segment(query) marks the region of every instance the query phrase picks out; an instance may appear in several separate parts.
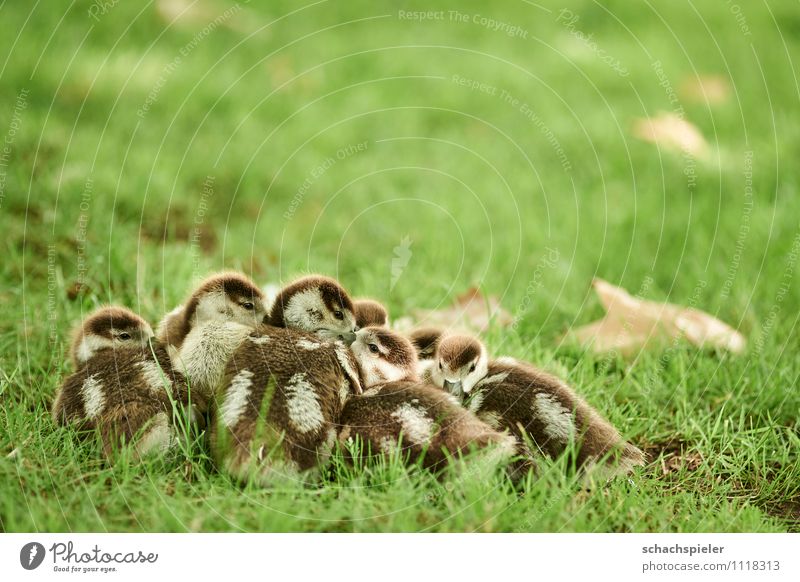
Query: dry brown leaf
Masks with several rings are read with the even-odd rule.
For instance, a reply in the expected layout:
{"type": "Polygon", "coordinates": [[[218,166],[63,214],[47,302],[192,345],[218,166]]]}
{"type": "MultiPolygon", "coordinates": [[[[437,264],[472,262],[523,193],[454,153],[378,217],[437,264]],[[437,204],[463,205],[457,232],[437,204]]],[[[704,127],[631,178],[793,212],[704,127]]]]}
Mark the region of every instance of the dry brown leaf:
{"type": "Polygon", "coordinates": [[[593,286],[606,312],[605,318],[570,331],[568,335],[599,353],[616,350],[625,355],[632,355],[647,346],[663,345],[676,338],[684,338],[700,348],[711,346],[722,348],[739,354],[747,347],[744,336],[718,319],[699,310],[667,303],[661,303],[636,299],[625,290],[600,279],[594,279],[593,286]]]}
{"type": "Polygon", "coordinates": [[[706,140],[697,128],[692,124],[676,114],[663,112],[653,118],[642,118],[635,121],[633,131],[634,137],[674,150],[684,151],[696,157],[703,157],[707,155],[709,149],[706,140]]]}
{"type": "Polygon", "coordinates": [[[496,296],[486,296],[478,289],[474,287],[457,297],[453,305],[445,309],[433,310],[416,309],[412,310],[412,315],[417,325],[425,325],[445,327],[452,330],[460,330],[480,333],[486,330],[491,322],[504,327],[513,323],[513,316],[501,307],[499,300],[496,296]]]}
{"type": "Polygon", "coordinates": [[[702,103],[715,104],[720,104],[725,102],[729,99],[731,91],[730,83],[727,78],[721,75],[703,75],[699,76],[693,75],[685,78],[681,83],[679,87],[679,91],[683,96],[689,100],[702,103]]]}

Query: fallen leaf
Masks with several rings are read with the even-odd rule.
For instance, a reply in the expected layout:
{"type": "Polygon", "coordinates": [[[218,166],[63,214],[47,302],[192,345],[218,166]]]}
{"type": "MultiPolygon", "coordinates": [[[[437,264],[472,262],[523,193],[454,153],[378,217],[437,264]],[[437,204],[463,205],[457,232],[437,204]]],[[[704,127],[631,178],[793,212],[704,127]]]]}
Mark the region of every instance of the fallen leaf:
{"type": "Polygon", "coordinates": [[[679,92],[688,100],[702,103],[715,104],[720,104],[725,102],[729,99],[731,91],[730,83],[727,78],[721,75],[692,75],[685,78],[681,83],[679,87],[679,92]]]}
{"type": "MultiPolygon", "coordinates": [[[[474,287],[458,296],[452,306],[444,309],[434,310],[416,309],[412,310],[412,319],[416,325],[439,326],[454,330],[460,330],[474,332],[482,332],[488,329],[491,322],[504,327],[509,326],[513,321],[513,316],[501,307],[499,300],[496,296],[486,296],[478,289],[474,287]]],[[[396,327],[404,325],[404,317],[397,321],[396,327]]]]}
{"type": "Polygon", "coordinates": [[[663,112],[653,118],[640,118],[635,121],[633,131],[634,137],[671,149],[686,152],[697,157],[703,157],[707,155],[709,149],[706,140],[697,128],[692,124],[676,114],[663,112]]]}
{"type": "Polygon", "coordinates": [[[746,348],[746,341],[743,335],[718,319],[697,309],[667,303],[639,300],[623,289],[600,279],[594,279],[593,286],[606,312],[605,318],[570,331],[566,334],[599,353],[615,350],[624,355],[631,355],[648,346],[663,345],[676,338],[683,338],[701,348],[710,346],[724,349],[739,354],[746,348]]]}

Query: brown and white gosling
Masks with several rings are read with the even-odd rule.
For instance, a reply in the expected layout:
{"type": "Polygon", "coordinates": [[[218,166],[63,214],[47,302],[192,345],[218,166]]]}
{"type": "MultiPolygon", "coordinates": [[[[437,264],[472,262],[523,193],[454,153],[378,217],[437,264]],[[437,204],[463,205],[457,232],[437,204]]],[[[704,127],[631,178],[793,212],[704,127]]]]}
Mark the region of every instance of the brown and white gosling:
{"type": "Polygon", "coordinates": [[[169,332],[169,323],[164,327],[169,341],[180,346],[176,359],[178,369],[183,371],[195,391],[210,398],[218,384],[231,356],[253,329],[265,324],[275,327],[290,328],[314,333],[323,338],[345,340],[348,344],[354,337],[355,320],[351,299],[341,285],[333,279],[318,275],[302,277],[282,289],[276,298],[269,314],[264,307],[263,292],[247,277],[238,273],[223,273],[209,278],[196,289],[186,303],[179,318],[183,323],[170,325],[175,333],[169,332]]]}
{"type": "Polygon", "coordinates": [[[246,276],[237,272],[230,271],[215,274],[208,277],[195,288],[185,302],[166,314],[157,327],[157,336],[160,341],[176,348],[180,348],[191,330],[206,322],[232,321],[251,328],[260,323],[267,314],[262,291],[246,276]]]}
{"type": "Polygon", "coordinates": [[[240,481],[266,486],[289,482],[307,482],[316,478],[318,468],[326,463],[336,442],[337,425],[344,403],[350,396],[361,392],[361,382],[356,361],[344,342],[324,339],[313,333],[265,325],[249,334],[230,359],[218,388],[210,438],[212,453],[218,467],[240,481]]]}
{"type": "Polygon", "coordinates": [[[309,275],[296,280],[281,290],[273,303],[269,318],[263,322],[275,327],[290,328],[314,333],[326,339],[341,340],[349,345],[355,339],[356,323],[353,302],[341,284],[334,279],[320,275],[309,275]]]}
{"type": "Polygon", "coordinates": [[[250,332],[261,323],[267,315],[263,302],[262,292],[247,276],[235,272],[225,272],[209,276],[198,286],[183,305],[166,316],[159,327],[158,338],[169,345],[174,366],[186,376],[194,393],[199,394],[209,400],[230,356],[250,332]]]}
{"type": "Polygon", "coordinates": [[[398,453],[411,464],[420,461],[425,468],[438,469],[444,466],[450,458],[475,449],[489,449],[495,463],[508,460],[514,452],[514,440],[495,430],[464,409],[455,398],[432,385],[421,382],[416,373],[417,357],[411,342],[401,335],[380,327],[369,327],[358,331],[351,349],[359,365],[364,382],[365,391],[362,395],[351,398],[345,403],[340,422],[339,440],[343,443],[358,438],[372,454],[394,455],[398,453]]]}
{"type": "Polygon", "coordinates": [[[415,349],[419,363],[424,364],[433,360],[440,340],[444,337],[446,333],[444,329],[436,327],[426,327],[416,329],[409,333],[408,337],[415,349]]]}
{"type": "Polygon", "coordinates": [[[356,325],[359,329],[370,326],[389,327],[389,320],[388,309],[376,300],[365,298],[354,299],[354,310],[356,321],[356,325]]]}
{"type": "Polygon", "coordinates": [[[75,330],[70,353],[75,370],[57,391],[52,408],[54,422],[64,425],[73,425],[82,430],[99,430],[104,454],[109,458],[122,443],[134,444],[134,452],[139,458],[151,452],[164,452],[177,442],[174,412],[183,413],[188,411],[190,421],[194,415],[193,408],[205,408],[204,399],[189,393],[184,377],[173,369],[166,348],[155,342],[150,324],[124,307],[103,307],[92,314],[75,330]]]}
{"type": "Polygon", "coordinates": [[[428,368],[429,380],[463,401],[468,409],[497,430],[507,430],[516,438],[520,452],[525,452],[529,440],[537,448],[551,457],[559,456],[574,443],[577,456],[576,463],[587,473],[608,478],[629,473],[635,466],[644,465],[644,455],[638,448],[623,440],[618,431],[592,407],[561,380],[526,363],[507,358],[489,361],[484,345],[474,337],[461,335],[445,336],[439,342],[433,365],[428,368]]]}
{"type": "Polygon", "coordinates": [[[320,276],[309,276],[294,282],[279,292],[265,324],[252,332],[232,355],[216,391],[216,410],[211,439],[214,456],[219,466],[240,480],[254,482],[263,486],[286,480],[307,481],[316,475],[315,469],[329,457],[336,435],[335,426],[346,397],[362,391],[357,364],[347,346],[351,342],[356,327],[352,299],[336,280],[320,276]]]}
{"type": "Polygon", "coordinates": [[[433,364],[436,352],[440,341],[447,334],[444,329],[436,327],[426,327],[413,330],[409,333],[408,338],[411,342],[416,352],[418,361],[417,368],[417,373],[422,379],[430,379],[429,369],[433,364]]]}

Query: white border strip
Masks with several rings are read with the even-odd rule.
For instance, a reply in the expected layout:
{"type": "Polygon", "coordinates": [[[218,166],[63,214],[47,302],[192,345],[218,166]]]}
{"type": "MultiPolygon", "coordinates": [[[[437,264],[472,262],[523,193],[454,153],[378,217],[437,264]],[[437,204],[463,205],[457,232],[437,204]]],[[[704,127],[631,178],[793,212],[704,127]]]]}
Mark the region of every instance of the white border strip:
{"type": "Polygon", "coordinates": [[[240,580],[249,582],[282,580],[367,581],[374,582],[432,580],[450,581],[473,580],[491,581],[584,580],[703,579],[734,580],[800,580],[800,534],[4,534],[0,536],[0,574],[3,580],[91,579],[146,581],[156,576],[159,581],[173,576],[175,580],[240,580]],[[29,571],[22,566],[22,560],[39,561],[41,565],[29,571]]]}

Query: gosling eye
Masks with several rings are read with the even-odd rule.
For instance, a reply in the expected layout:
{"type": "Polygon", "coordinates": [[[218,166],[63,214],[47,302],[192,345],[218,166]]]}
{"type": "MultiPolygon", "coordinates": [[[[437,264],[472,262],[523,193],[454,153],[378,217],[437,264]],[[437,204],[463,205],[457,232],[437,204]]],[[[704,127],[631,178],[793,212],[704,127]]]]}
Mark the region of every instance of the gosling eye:
{"type": "Polygon", "coordinates": [[[127,340],[131,339],[131,337],[130,333],[126,332],[121,332],[118,337],[119,339],[123,340],[127,340]]]}
{"type": "Polygon", "coordinates": [[[377,345],[373,343],[372,343],[368,345],[368,347],[371,353],[375,354],[379,353],[379,349],[377,345]]]}
{"type": "Polygon", "coordinates": [[[333,314],[335,318],[339,320],[343,320],[344,319],[344,315],[342,311],[336,310],[333,314]]]}
{"type": "Polygon", "coordinates": [[[476,365],[473,363],[470,368],[469,371],[470,374],[476,370],[476,365]]]}
{"type": "Polygon", "coordinates": [[[241,304],[241,305],[244,309],[250,311],[254,309],[254,304],[251,302],[245,302],[241,304]]]}

